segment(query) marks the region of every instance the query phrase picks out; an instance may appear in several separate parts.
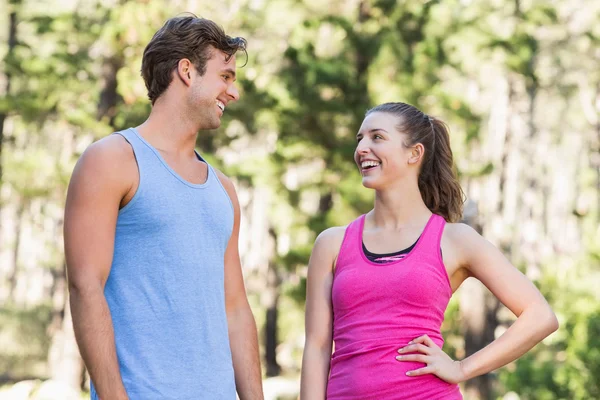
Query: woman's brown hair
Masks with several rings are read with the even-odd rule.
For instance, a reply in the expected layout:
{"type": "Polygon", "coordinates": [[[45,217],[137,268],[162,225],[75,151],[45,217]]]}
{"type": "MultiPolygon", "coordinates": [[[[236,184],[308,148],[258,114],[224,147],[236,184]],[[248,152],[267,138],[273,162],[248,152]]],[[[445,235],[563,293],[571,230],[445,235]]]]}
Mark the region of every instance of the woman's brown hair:
{"type": "Polygon", "coordinates": [[[172,81],[172,72],[177,66],[179,61],[184,58],[189,59],[202,76],[206,71],[206,63],[212,57],[213,49],[220,50],[230,58],[238,51],[246,52],[246,40],[240,37],[233,38],[225,34],[222,28],[212,21],[207,19],[197,17],[194,14],[172,18],[166,21],[163,27],[157,31],[144,50],[141,70],[148,92],[148,96],[153,104],[164,92],[172,81]]]}
{"type": "Polygon", "coordinates": [[[426,205],[433,213],[441,215],[449,222],[458,222],[462,217],[464,195],[457,178],[449,137],[449,130],[446,124],[440,120],[427,115],[412,105],[397,102],[381,104],[367,111],[366,115],[378,112],[383,112],[396,116],[398,120],[396,130],[407,135],[406,147],[411,147],[420,142],[425,149],[424,156],[419,174],[418,184],[421,195],[426,205]]]}

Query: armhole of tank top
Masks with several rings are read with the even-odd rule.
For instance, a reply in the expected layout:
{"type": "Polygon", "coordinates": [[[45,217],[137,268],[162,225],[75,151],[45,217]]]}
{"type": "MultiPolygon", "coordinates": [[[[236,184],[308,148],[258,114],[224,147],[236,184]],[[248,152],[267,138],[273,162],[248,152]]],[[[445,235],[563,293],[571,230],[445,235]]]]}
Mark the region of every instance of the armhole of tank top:
{"type": "Polygon", "coordinates": [[[211,179],[210,175],[212,174],[214,179],[216,180],[219,186],[220,186],[228,200],[231,208],[232,213],[235,215],[235,210],[233,204],[233,202],[229,194],[225,188],[218,175],[211,165],[206,161],[202,158],[201,158],[206,164],[208,168],[208,174],[207,183],[209,179],[211,179]]]}
{"type": "Polygon", "coordinates": [[[438,267],[440,271],[445,278],[450,295],[453,293],[449,275],[443,259],[442,250],[441,244],[443,235],[447,224],[444,218],[440,216],[437,217],[441,219],[439,223],[441,225],[438,229],[437,236],[435,243],[437,244],[436,248],[436,252],[438,263],[438,267]]]}
{"type": "Polygon", "coordinates": [[[128,144],[130,146],[133,153],[138,173],[138,183],[136,191],[128,203],[123,207],[118,210],[118,215],[121,215],[132,207],[134,203],[136,203],[138,198],[141,196],[140,194],[142,187],[142,174],[140,164],[138,160],[138,155],[134,146],[129,139],[122,131],[113,133],[120,135],[128,144]]]}
{"type": "Polygon", "coordinates": [[[351,242],[349,237],[351,230],[352,225],[357,221],[352,221],[346,228],[344,234],[344,236],[337,254],[335,258],[335,261],[333,265],[333,276],[335,277],[336,274],[339,269],[338,266],[340,260],[340,256],[347,245],[347,242],[351,242]]]}

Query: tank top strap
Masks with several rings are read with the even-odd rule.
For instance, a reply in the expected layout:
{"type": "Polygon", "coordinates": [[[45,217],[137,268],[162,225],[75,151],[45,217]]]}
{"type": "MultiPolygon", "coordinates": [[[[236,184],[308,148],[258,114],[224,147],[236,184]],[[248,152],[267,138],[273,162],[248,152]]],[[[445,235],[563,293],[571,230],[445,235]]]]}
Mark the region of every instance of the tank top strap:
{"type": "Polygon", "coordinates": [[[444,218],[436,214],[432,214],[430,220],[426,226],[419,240],[419,241],[423,241],[420,246],[420,251],[424,253],[435,255],[436,257],[440,255],[441,243],[441,239],[444,229],[446,222],[444,218]]]}
{"type": "Polygon", "coordinates": [[[142,139],[134,128],[130,128],[113,133],[118,134],[125,138],[132,148],[134,153],[140,174],[145,173],[147,168],[155,167],[157,163],[157,158],[152,148],[142,139]]]}
{"type": "Polygon", "coordinates": [[[364,222],[365,215],[363,214],[348,225],[345,232],[343,241],[340,247],[335,267],[335,271],[339,271],[341,269],[347,264],[358,257],[360,258],[358,251],[362,251],[362,247],[356,245],[361,242],[363,220],[364,222]]]}
{"type": "Polygon", "coordinates": [[[139,137],[137,133],[134,129],[130,128],[124,130],[115,132],[113,133],[123,136],[127,142],[131,145],[134,150],[136,154],[142,149],[140,147],[144,146],[145,148],[144,144],[139,137]]]}

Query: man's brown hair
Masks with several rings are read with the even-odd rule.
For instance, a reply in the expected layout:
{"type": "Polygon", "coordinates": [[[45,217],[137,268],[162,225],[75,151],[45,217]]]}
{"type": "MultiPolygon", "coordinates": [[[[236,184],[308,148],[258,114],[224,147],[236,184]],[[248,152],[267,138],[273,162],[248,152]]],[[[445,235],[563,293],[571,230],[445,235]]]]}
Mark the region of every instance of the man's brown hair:
{"type": "Polygon", "coordinates": [[[184,58],[189,59],[202,76],[206,71],[206,63],[212,57],[213,49],[219,50],[226,54],[229,60],[238,50],[246,53],[246,39],[239,37],[233,38],[225,34],[222,28],[212,21],[204,18],[199,18],[193,15],[180,16],[169,19],[161,29],[157,31],[144,50],[142,62],[141,72],[148,91],[148,96],[152,104],[162,95],[171,82],[173,70],[177,68],[179,61],[184,58]]]}

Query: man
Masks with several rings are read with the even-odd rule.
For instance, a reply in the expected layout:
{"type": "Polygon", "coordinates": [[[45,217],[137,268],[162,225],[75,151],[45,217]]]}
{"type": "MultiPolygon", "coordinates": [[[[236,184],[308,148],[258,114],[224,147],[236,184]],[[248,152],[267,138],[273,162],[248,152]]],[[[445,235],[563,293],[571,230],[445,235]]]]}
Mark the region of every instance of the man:
{"type": "Polygon", "coordinates": [[[151,400],[158,399],[235,399],[236,391],[241,399],[263,399],[256,326],[246,298],[238,250],[240,208],[232,182],[205,162],[194,150],[198,130],[218,128],[226,106],[240,97],[235,85],[236,51],[245,52],[245,39],[228,37],[213,21],[190,16],[171,18],[154,36],[143,53],[142,72],[153,107],[149,117],[142,125],[103,138],[89,147],[76,165],[68,191],[65,215],[65,246],[73,321],[78,344],[92,381],[91,398],[106,400],[131,399],[151,400]]]}

